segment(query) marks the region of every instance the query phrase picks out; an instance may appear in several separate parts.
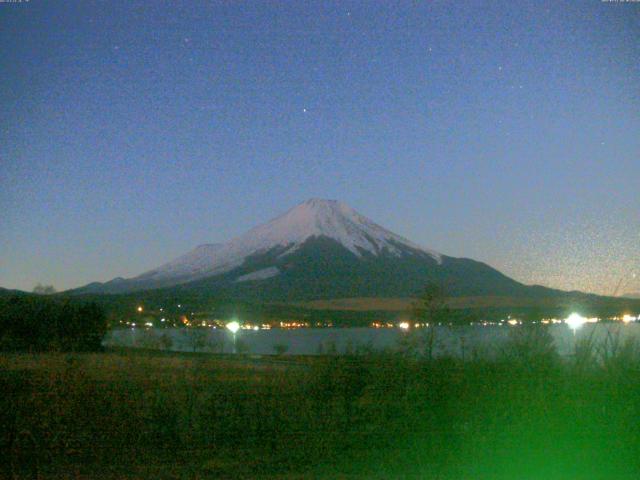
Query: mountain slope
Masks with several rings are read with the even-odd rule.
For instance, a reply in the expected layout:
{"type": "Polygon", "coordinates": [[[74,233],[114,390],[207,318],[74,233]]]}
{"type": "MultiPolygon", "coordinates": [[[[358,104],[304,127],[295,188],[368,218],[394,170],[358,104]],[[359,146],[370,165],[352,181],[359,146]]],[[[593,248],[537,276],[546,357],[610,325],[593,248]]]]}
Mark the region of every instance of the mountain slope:
{"type": "Polygon", "coordinates": [[[159,288],[170,288],[182,291],[192,291],[228,298],[257,299],[265,301],[286,301],[352,297],[409,296],[417,295],[427,282],[437,282],[445,286],[450,295],[506,295],[529,296],[553,295],[555,291],[538,287],[528,287],[509,278],[485,264],[468,259],[448,257],[421,247],[375,223],[341,202],[329,200],[311,199],[295,207],[276,219],[255,228],[228,243],[203,245],[170,262],[131,279],[118,279],[102,284],[93,283],[74,293],[119,293],[159,288]]]}
{"type": "Polygon", "coordinates": [[[214,292],[221,297],[277,301],[289,301],[357,297],[382,297],[413,296],[419,294],[427,283],[436,282],[443,285],[450,295],[536,295],[541,294],[533,287],[527,287],[505,276],[496,270],[482,263],[471,260],[441,256],[437,260],[419,250],[405,250],[398,256],[387,253],[376,255],[365,253],[359,257],[346,249],[335,240],[323,236],[310,238],[294,252],[283,257],[279,249],[250,257],[243,265],[224,274],[210,277],[178,286],[179,290],[214,292]],[[266,279],[244,280],[252,272],[264,272],[270,269],[278,271],[266,279]]]}

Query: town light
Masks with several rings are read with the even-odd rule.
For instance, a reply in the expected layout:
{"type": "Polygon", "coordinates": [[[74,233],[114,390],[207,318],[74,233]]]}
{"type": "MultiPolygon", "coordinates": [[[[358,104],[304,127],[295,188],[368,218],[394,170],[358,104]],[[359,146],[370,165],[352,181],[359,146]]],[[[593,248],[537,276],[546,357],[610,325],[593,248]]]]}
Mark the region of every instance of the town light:
{"type": "Polygon", "coordinates": [[[137,309],[137,311],[141,313],[142,311],[143,313],[143,308],[142,306],[138,306],[137,309]]]}
{"type": "Polygon", "coordinates": [[[588,320],[584,317],[577,313],[573,313],[565,319],[565,323],[572,329],[574,333],[578,329],[582,327],[588,320]]]}
{"type": "Polygon", "coordinates": [[[400,329],[407,330],[409,329],[410,325],[408,322],[400,322],[398,326],[400,329]]]}
{"type": "Polygon", "coordinates": [[[238,321],[234,320],[226,324],[226,328],[232,333],[233,341],[233,354],[236,354],[237,352],[236,338],[236,334],[240,328],[240,325],[238,321]]]}

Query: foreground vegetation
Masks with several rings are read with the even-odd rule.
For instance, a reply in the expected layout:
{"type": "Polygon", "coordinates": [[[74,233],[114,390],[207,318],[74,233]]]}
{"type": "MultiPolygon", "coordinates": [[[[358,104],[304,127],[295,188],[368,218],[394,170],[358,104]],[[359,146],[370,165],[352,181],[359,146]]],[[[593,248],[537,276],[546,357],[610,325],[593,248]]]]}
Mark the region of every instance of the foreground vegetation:
{"type": "Polygon", "coordinates": [[[515,327],[513,337],[495,360],[430,359],[419,349],[332,357],[280,359],[122,351],[78,354],[6,354],[0,357],[0,389],[9,393],[0,397],[1,451],[5,476],[52,478],[332,478],[350,474],[357,478],[520,479],[609,479],[638,478],[640,466],[640,358],[633,342],[620,343],[613,337],[598,347],[587,340],[577,345],[575,358],[559,360],[544,330],[515,327]]]}

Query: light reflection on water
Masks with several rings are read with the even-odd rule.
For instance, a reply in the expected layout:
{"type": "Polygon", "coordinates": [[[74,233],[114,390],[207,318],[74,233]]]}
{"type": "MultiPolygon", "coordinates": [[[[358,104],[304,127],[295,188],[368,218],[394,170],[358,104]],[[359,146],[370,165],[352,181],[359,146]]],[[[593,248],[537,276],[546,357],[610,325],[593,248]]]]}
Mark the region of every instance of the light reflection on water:
{"type": "MultiPolygon", "coordinates": [[[[395,328],[298,328],[300,329],[241,330],[237,335],[238,352],[254,354],[273,354],[277,351],[291,355],[307,355],[356,352],[359,348],[376,350],[397,349],[403,340],[408,340],[408,335],[420,335],[427,332],[427,328],[408,332],[395,328]]],[[[179,328],[153,329],[130,328],[112,330],[102,343],[106,346],[149,348],[177,351],[197,351],[221,353],[231,353],[233,349],[233,338],[231,333],[223,329],[195,328],[179,328]]],[[[464,326],[456,327],[438,326],[435,332],[434,355],[475,356],[490,356],[500,350],[511,329],[521,327],[499,326],[464,326]]],[[[548,326],[558,351],[562,355],[572,355],[576,341],[590,337],[597,343],[604,342],[608,335],[612,337],[619,333],[621,339],[631,336],[637,337],[640,332],[640,323],[623,324],[617,323],[586,324],[575,333],[564,324],[548,326]]]]}

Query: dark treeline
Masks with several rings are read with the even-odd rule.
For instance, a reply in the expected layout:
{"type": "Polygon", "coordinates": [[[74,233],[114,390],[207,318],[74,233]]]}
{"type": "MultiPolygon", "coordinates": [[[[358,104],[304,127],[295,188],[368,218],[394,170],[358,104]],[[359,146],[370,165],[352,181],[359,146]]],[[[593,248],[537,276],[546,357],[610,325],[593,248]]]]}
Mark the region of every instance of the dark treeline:
{"type": "MultiPolygon", "coordinates": [[[[395,322],[402,321],[416,313],[412,307],[405,311],[381,310],[344,310],[313,308],[295,304],[282,304],[246,301],[177,290],[164,289],[113,295],[86,294],[69,298],[96,303],[104,309],[112,326],[117,327],[121,321],[139,321],[141,316],[137,311],[137,306],[144,305],[144,316],[156,321],[162,318],[177,320],[183,315],[197,319],[228,319],[236,317],[243,321],[265,323],[289,320],[303,321],[312,324],[331,324],[338,327],[367,327],[373,322],[395,322]]],[[[445,291],[438,293],[447,297],[445,302],[437,308],[445,315],[438,315],[436,322],[461,325],[482,321],[499,321],[511,317],[525,321],[538,321],[544,318],[565,318],[574,311],[589,317],[599,317],[605,319],[627,313],[640,312],[640,300],[603,297],[572,292],[558,298],[533,300],[515,298],[493,299],[493,305],[476,304],[472,301],[448,296],[445,291]]],[[[420,301],[424,300],[425,290],[415,297],[420,301]]],[[[421,313],[420,318],[427,321],[421,313]]]]}
{"type": "Polygon", "coordinates": [[[56,299],[37,296],[24,295],[0,298],[0,351],[98,351],[101,347],[101,341],[106,331],[106,318],[102,308],[94,303],[75,302],[67,299],[56,299]]]}

